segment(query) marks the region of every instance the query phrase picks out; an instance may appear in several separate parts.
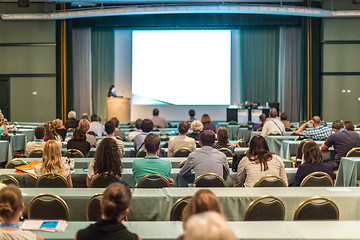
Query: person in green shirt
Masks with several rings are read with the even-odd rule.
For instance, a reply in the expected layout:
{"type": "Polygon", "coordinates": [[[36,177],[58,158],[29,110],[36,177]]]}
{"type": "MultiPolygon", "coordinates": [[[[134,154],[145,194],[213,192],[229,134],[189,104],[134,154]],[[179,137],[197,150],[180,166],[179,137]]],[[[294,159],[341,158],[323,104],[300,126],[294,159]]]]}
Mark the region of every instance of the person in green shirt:
{"type": "Polygon", "coordinates": [[[150,133],[145,137],[144,144],[147,154],[144,159],[137,159],[133,161],[132,167],[132,171],[136,181],[136,185],[140,180],[140,179],[146,175],[151,174],[158,174],[163,176],[167,179],[169,179],[170,185],[174,183],[170,176],[172,166],[170,161],[159,158],[160,146],[160,137],[156,134],[150,133]]]}

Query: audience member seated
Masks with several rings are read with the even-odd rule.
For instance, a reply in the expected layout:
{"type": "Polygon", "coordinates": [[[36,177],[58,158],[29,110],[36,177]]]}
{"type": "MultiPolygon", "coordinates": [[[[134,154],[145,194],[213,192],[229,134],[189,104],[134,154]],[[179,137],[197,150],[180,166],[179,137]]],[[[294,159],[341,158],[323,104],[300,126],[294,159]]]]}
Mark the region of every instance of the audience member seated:
{"type": "Polygon", "coordinates": [[[72,180],[70,172],[70,166],[66,164],[64,164],[61,154],[59,144],[54,140],[48,140],[45,145],[44,152],[42,158],[42,163],[38,165],[35,166],[34,171],[37,176],[39,176],[50,173],[54,174],[55,173],[63,175],[67,180],[69,185],[69,187],[73,187],[72,180]]]}
{"type": "Polygon", "coordinates": [[[86,140],[86,134],[85,129],[77,127],[74,132],[71,140],[68,141],[67,145],[67,149],[76,149],[82,152],[82,154],[86,157],[91,147],[89,142],[87,141],[86,140]]]}
{"type": "Polygon", "coordinates": [[[168,123],[167,122],[164,118],[160,117],[159,116],[159,111],[156,107],[154,110],[153,108],[153,118],[151,119],[155,127],[156,126],[162,128],[166,128],[168,127],[168,123]]]}
{"type": "Polygon", "coordinates": [[[211,123],[211,119],[209,115],[207,114],[203,114],[202,118],[201,116],[201,121],[203,125],[203,131],[208,130],[210,130],[213,131],[216,135],[217,131],[216,127],[212,124],[211,123]]]}
{"type": "Polygon", "coordinates": [[[140,149],[144,148],[144,140],[145,138],[153,129],[154,124],[153,123],[150,119],[144,119],[141,123],[141,128],[142,132],[139,134],[135,136],[134,141],[134,148],[137,153],[140,149]]]}
{"type": "Polygon", "coordinates": [[[316,116],[315,115],[312,119],[302,125],[297,129],[295,133],[298,135],[300,135],[301,138],[307,138],[315,140],[319,140],[321,138],[325,136],[329,136],[333,133],[331,133],[331,129],[327,127],[322,125],[320,117],[316,116]],[[310,130],[304,130],[308,124],[313,125],[314,129],[310,130]]]}
{"type": "Polygon", "coordinates": [[[334,147],[335,155],[335,156],[334,160],[330,163],[332,166],[334,170],[338,169],[341,158],[346,156],[346,155],[351,149],[356,147],[360,147],[360,140],[359,135],[357,132],[353,131],[348,131],[344,126],[342,122],[338,120],[336,120],[332,123],[332,127],[335,133],[334,133],[328,137],[324,144],[322,144],[321,149],[322,150],[327,150],[332,146],[334,147]]]}
{"type": "Polygon", "coordinates": [[[195,110],[194,109],[190,109],[188,112],[189,116],[189,120],[188,121],[190,125],[195,119],[196,121],[195,114],[195,110]]]}
{"type": "Polygon", "coordinates": [[[116,117],[114,117],[109,120],[112,121],[115,125],[115,131],[114,133],[115,137],[120,137],[124,140],[122,141],[126,141],[126,137],[124,131],[120,130],[119,127],[119,119],[116,117]]]}
{"type": "Polygon", "coordinates": [[[288,121],[288,117],[286,113],[284,111],[282,114],[281,112],[280,119],[282,123],[283,123],[285,128],[288,129],[292,128],[291,127],[291,124],[289,120],[288,121]]]}
{"type": "Polygon", "coordinates": [[[182,176],[191,174],[192,168],[195,174],[195,178],[203,174],[208,173],[215,173],[224,178],[228,175],[230,171],[226,156],[225,154],[213,148],[215,144],[215,133],[210,130],[206,130],[201,133],[200,138],[200,142],[201,148],[189,154],[186,162],[182,168],[179,173],[182,176]]]}
{"type": "Polygon", "coordinates": [[[0,115],[0,135],[8,135],[7,120],[1,112],[0,115]]]}
{"type": "Polygon", "coordinates": [[[87,186],[89,187],[92,179],[96,174],[100,174],[108,172],[116,175],[120,177],[122,172],[123,167],[121,161],[123,154],[119,150],[118,146],[116,142],[113,138],[104,138],[97,147],[94,158],[94,161],[89,164],[87,176],[87,186]]]}
{"type": "Polygon", "coordinates": [[[213,211],[218,213],[222,215],[224,218],[224,214],[222,206],[218,198],[217,197],[211,190],[207,189],[202,189],[198,191],[192,196],[192,197],[189,204],[185,206],[182,215],[183,226],[184,226],[189,218],[194,215],[197,214],[209,211],[213,211]]]}
{"type": "Polygon", "coordinates": [[[283,123],[277,118],[278,114],[277,110],[278,109],[274,108],[270,111],[269,116],[269,118],[265,121],[261,134],[263,137],[274,134],[279,135],[285,135],[285,128],[283,123]]]}
{"type": "Polygon", "coordinates": [[[199,141],[200,139],[200,134],[203,130],[203,124],[198,120],[194,120],[191,124],[191,128],[192,132],[187,134],[187,136],[195,139],[195,141],[199,141]]]}
{"type": "Polygon", "coordinates": [[[84,113],[81,115],[81,119],[85,119],[89,121],[90,123],[90,117],[88,113],[84,113]]]}
{"type": "Polygon", "coordinates": [[[89,131],[92,132],[94,132],[97,136],[101,136],[103,135],[104,129],[103,125],[101,123],[100,117],[98,115],[94,114],[92,115],[91,116],[91,120],[90,127],[89,131]]]}
{"type": "Polygon", "coordinates": [[[68,114],[68,118],[66,122],[65,123],[65,129],[68,130],[69,128],[73,128],[74,129],[78,126],[79,120],[76,119],[76,112],[74,111],[70,111],[68,114]]]}
{"type": "Polygon", "coordinates": [[[56,140],[59,144],[60,147],[61,145],[61,136],[56,132],[54,127],[52,123],[53,122],[47,121],[44,126],[45,130],[45,136],[44,140],[45,142],[49,140],[56,140]]]}
{"type": "Polygon", "coordinates": [[[235,181],[234,186],[239,187],[253,187],[256,182],[262,177],[268,175],[275,175],[281,177],[288,186],[288,182],[284,164],[281,158],[275,154],[270,152],[265,138],[260,135],[256,135],[251,139],[249,149],[246,156],[240,162],[238,166],[237,177],[235,181]]]}
{"type": "Polygon", "coordinates": [[[228,128],[222,127],[221,126],[218,130],[217,135],[217,142],[214,147],[215,149],[226,148],[227,148],[233,152],[235,147],[234,145],[230,143],[229,137],[229,133],[227,129],[228,128]]]}
{"type": "Polygon", "coordinates": [[[96,137],[94,135],[96,134],[90,134],[89,128],[90,130],[90,125],[89,121],[85,119],[81,119],[79,122],[79,127],[84,129],[86,133],[86,141],[89,142],[91,147],[95,147],[96,145],[96,137]]]}
{"type": "Polygon", "coordinates": [[[294,182],[293,182],[292,186],[300,186],[301,183],[304,178],[308,175],[314,172],[324,172],[328,174],[332,177],[333,181],[335,179],[335,175],[334,174],[331,166],[323,162],[322,154],[318,145],[318,144],[312,141],[313,142],[307,142],[303,147],[303,155],[304,163],[299,166],[296,173],[294,182]]]}
{"type": "Polygon", "coordinates": [[[189,137],[185,135],[188,131],[189,127],[189,124],[186,122],[181,122],[178,127],[179,132],[179,136],[174,137],[169,140],[168,151],[168,157],[173,157],[175,150],[186,147],[187,148],[192,151],[194,151],[196,148],[196,144],[194,139],[189,137]]]}
{"type": "Polygon", "coordinates": [[[25,208],[22,198],[22,194],[19,188],[13,185],[3,187],[0,191],[0,219],[1,223],[0,226],[0,239],[5,240],[43,240],[44,238],[29,231],[25,231],[20,229],[19,224],[19,220],[22,216],[23,212],[25,208]]]}
{"type": "Polygon", "coordinates": [[[37,149],[41,149],[43,150],[45,146],[45,140],[44,142],[45,132],[45,128],[41,126],[39,126],[34,129],[35,140],[26,144],[26,150],[28,154],[34,150],[37,149]]]}
{"type": "MultiPolygon", "coordinates": [[[[115,124],[111,121],[107,121],[105,125],[106,137],[104,138],[111,138],[115,140],[118,146],[120,152],[123,157],[125,151],[124,150],[124,145],[123,141],[120,140],[116,138],[114,134],[115,134],[115,124]]],[[[97,141],[96,146],[100,146],[99,145],[103,139],[101,139],[97,141]]]]}
{"type": "Polygon", "coordinates": [[[227,223],[224,217],[218,213],[209,211],[203,213],[192,216],[186,223],[184,227],[184,235],[183,240],[196,240],[200,239],[213,240],[237,240],[237,238],[232,230],[227,223]]]}
{"type": "Polygon", "coordinates": [[[54,119],[52,123],[55,129],[56,133],[60,135],[61,136],[61,140],[64,141],[66,137],[67,132],[64,126],[63,127],[63,123],[61,119],[54,119]]]}
{"type": "Polygon", "coordinates": [[[266,116],[263,112],[259,117],[259,122],[261,123],[257,124],[254,124],[253,129],[253,131],[256,131],[264,126],[266,120],[266,116]]]}
{"type": "Polygon", "coordinates": [[[127,141],[132,142],[134,141],[135,136],[141,133],[141,129],[142,119],[137,119],[135,122],[136,131],[133,131],[129,132],[127,139],[127,141]]]}
{"type": "Polygon", "coordinates": [[[344,123],[344,127],[349,131],[355,131],[355,129],[354,125],[352,121],[345,121],[344,123]]]}
{"type": "Polygon", "coordinates": [[[150,133],[145,137],[144,142],[145,148],[147,153],[144,159],[135,159],[132,164],[132,171],[135,178],[137,184],[142,177],[149,174],[158,174],[163,176],[168,179],[171,184],[173,184],[173,180],[169,179],[171,171],[172,165],[170,161],[159,158],[160,148],[160,137],[156,134],[150,133]]]}
{"type": "Polygon", "coordinates": [[[131,193],[130,189],[123,184],[119,183],[111,183],[106,189],[103,194],[103,197],[100,204],[101,208],[102,215],[100,220],[84,229],[80,230],[76,233],[75,240],[86,240],[90,239],[95,240],[109,240],[113,239],[122,240],[142,240],[139,236],[129,231],[124,225],[124,220],[129,212],[129,208],[131,200],[131,193]]]}

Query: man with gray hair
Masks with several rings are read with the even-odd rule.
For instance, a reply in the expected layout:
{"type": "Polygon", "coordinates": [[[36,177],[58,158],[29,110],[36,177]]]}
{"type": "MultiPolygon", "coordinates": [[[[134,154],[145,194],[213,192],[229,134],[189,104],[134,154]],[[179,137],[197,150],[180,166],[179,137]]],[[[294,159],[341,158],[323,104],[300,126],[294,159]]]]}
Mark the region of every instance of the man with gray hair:
{"type": "Polygon", "coordinates": [[[315,140],[318,140],[322,138],[322,137],[329,136],[332,134],[331,129],[325,126],[323,126],[321,120],[319,116],[314,116],[312,119],[302,125],[296,130],[295,134],[300,135],[301,138],[307,138],[315,140]],[[315,128],[311,130],[305,130],[305,129],[307,125],[311,125],[315,128]]]}
{"type": "Polygon", "coordinates": [[[74,111],[70,111],[68,114],[68,119],[65,123],[65,129],[68,130],[70,128],[74,128],[74,129],[78,127],[79,122],[80,121],[76,119],[76,112],[74,111]]]}
{"type": "Polygon", "coordinates": [[[360,147],[360,138],[358,133],[354,131],[348,131],[344,126],[342,122],[338,120],[337,120],[332,123],[332,127],[335,133],[329,136],[325,143],[321,145],[321,150],[327,150],[332,146],[334,147],[335,155],[335,159],[331,163],[333,169],[338,169],[339,164],[342,157],[345,157],[348,152],[353,148],[356,147],[360,147]]]}
{"type": "Polygon", "coordinates": [[[276,108],[272,108],[269,114],[269,118],[266,120],[262,130],[261,135],[264,137],[270,135],[285,135],[285,129],[284,125],[277,116],[278,116],[278,113],[276,108]]]}

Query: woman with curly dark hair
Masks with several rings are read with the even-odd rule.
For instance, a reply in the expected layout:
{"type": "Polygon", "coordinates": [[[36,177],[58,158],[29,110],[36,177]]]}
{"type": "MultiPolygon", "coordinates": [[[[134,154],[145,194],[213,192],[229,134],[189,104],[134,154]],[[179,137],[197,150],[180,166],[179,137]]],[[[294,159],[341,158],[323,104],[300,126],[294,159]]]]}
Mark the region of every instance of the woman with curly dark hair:
{"type": "Polygon", "coordinates": [[[119,150],[118,146],[115,140],[111,138],[104,138],[100,143],[97,148],[95,154],[94,161],[90,163],[88,168],[87,179],[87,186],[89,187],[92,179],[95,175],[107,172],[118,175],[120,178],[123,167],[121,162],[122,154],[119,150]]]}

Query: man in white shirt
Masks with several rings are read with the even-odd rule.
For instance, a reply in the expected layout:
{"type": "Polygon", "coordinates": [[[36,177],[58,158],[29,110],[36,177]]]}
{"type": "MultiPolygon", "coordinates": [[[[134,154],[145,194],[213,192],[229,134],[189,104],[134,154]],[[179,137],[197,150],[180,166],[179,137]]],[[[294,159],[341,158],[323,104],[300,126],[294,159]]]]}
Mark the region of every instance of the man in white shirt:
{"type": "MultiPolygon", "coordinates": [[[[115,140],[118,146],[120,152],[122,157],[124,154],[124,145],[123,141],[120,140],[115,137],[115,124],[111,121],[107,121],[105,124],[106,138],[111,138],[115,140]]],[[[96,147],[99,146],[100,143],[102,139],[101,139],[96,142],[96,147]]]]}
{"type": "Polygon", "coordinates": [[[35,128],[34,132],[35,136],[35,140],[27,143],[26,146],[26,150],[29,155],[33,150],[37,149],[41,149],[44,150],[45,144],[44,138],[45,136],[45,129],[43,126],[39,126],[35,128]]]}
{"type": "Polygon", "coordinates": [[[278,113],[275,107],[270,111],[269,118],[270,119],[267,119],[263,127],[261,134],[264,137],[270,135],[285,135],[285,129],[284,125],[277,117],[278,113]]]}
{"type": "Polygon", "coordinates": [[[194,151],[196,150],[196,146],[195,139],[193,138],[187,137],[186,134],[188,132],[189,126],[188,122],[181,122],[179,125],[178,129],[179,131],[179,135],[169,140],[168,149],[168,157],[173,157],[174,153],[177,149],[184,148],[184,147],[190,149],[188,150],[194,151]]]}

